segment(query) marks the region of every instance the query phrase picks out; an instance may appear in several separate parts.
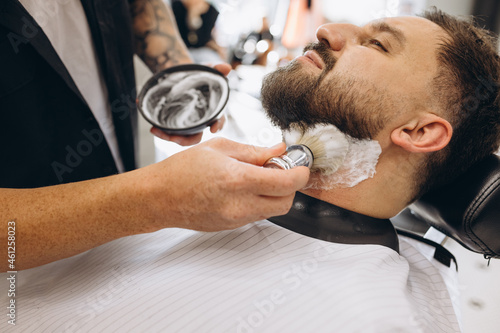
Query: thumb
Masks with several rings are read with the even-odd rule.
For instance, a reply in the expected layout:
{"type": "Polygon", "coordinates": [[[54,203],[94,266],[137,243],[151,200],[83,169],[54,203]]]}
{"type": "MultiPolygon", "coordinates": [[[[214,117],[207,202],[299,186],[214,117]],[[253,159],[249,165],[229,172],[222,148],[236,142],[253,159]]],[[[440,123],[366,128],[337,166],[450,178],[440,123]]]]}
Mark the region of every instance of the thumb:
{"type": "Polygon", "coordinates": [[[212,67],[220,72],[225,76],[227,76],[232,69],[231,65],[230,65],[226,63],[218,63],[220,64],[216,64],[212,67]]]}
{"type": "Polygon", "coordinates": [[[253,164],[258,166],[262,166],[268,160],[273,157],[282,155],[286,151],[286,146],[283,142],[269,148],[253,146],[249,145],[244,145],[243,149],[239,149],[232,152],[231,156],[236,159],[242,162],[253,164]]]}
{"type": "Polygon", "coordinates": [[[271,157],[282,155],[286,151],[286,146],[283,142],[269,148],[261,147],[239,143],[234,141],[222,138],[214,138],[204,143],[203,145],[215,150],[229,157],[245,163],[261,166],[271,157]]]}

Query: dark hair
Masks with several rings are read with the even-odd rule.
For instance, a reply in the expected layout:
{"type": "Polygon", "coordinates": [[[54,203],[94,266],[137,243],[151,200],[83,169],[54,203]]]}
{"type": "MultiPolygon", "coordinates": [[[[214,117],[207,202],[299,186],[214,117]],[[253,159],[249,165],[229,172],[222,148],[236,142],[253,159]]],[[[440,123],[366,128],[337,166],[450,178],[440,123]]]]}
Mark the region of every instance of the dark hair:
{"type": "Polygon", "coordinates": [[[437,58],[439,69],[432,85],[434,97],[439,108],[442,108],[444,117],[450,122],[453,128],[453,133],[450,143],[441,151],[430,153],[416,179],[419,184],[415,198],[419,197],[429,190],[452,181],[476,162],[498,150],[500,139],[500,108],[499,85],[500,60],[497,51],[496,38],[492,37],[488,31],[475,26],[473,19],[466,19],[454,17],[434,8],[423,13],[423,17],[440,26],[448,35],[441,43],[438,49],[437,58]]]}

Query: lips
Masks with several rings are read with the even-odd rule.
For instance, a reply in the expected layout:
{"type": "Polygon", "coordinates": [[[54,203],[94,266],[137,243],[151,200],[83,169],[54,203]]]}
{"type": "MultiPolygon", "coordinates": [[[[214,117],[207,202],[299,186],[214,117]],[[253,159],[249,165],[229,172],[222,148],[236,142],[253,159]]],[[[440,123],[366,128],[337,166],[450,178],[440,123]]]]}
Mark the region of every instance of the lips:
{"type": "Polygon", "coordinates": [[[303,56],[307,58],[313,62],[319,69],[323,69],[324,67],[324,63],[321,58],[316,52],[309,50],[305,52],[303,56]]]}

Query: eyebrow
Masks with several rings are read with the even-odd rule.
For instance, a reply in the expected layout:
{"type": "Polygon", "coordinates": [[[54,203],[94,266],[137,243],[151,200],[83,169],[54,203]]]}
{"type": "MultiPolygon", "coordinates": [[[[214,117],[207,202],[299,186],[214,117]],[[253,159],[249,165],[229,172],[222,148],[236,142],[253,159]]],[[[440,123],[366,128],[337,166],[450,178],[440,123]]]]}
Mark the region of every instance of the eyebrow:
{"type": "Polygon", "coordinates": [[[404,47],[406,43],[406,38],[404,34],[401,30],[386,23],[387,22],[379,21],[381,22],[376,22],[369,25],[369,28],[378,32],[383,32],[391,34],[394,39],[399,43],[401,47],[404,47]]]}

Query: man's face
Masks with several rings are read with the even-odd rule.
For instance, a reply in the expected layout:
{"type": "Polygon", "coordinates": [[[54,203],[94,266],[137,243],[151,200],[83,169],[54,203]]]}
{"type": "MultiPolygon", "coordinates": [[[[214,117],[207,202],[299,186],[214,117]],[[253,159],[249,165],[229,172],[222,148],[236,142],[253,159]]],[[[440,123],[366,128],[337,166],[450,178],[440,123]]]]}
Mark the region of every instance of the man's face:
{"type": "Polygon", "coordinates": [[[436,51],[441,37],[445,36],[441,28],[426,19],[413,17],[387,19],[373,22],[363,27],[358,27],[347,24],[329,24],[321,26],[317,32],[318,42],[307,46],[303,55],[285,67],[280,68],[266,77],[262,89],[262,97],[263,105],[273,122],[283,129],[288,129],[291,124],[298,124],[306,127],[320,123],[331,123],[343,132],[355,138],[375,138],[381,130],[393,126],[414,116],[420,110],[424,110],[432,102],[431,83],[437,71],[436,51]]]}

